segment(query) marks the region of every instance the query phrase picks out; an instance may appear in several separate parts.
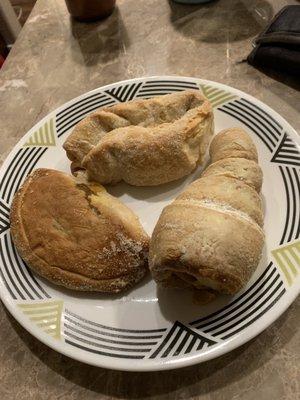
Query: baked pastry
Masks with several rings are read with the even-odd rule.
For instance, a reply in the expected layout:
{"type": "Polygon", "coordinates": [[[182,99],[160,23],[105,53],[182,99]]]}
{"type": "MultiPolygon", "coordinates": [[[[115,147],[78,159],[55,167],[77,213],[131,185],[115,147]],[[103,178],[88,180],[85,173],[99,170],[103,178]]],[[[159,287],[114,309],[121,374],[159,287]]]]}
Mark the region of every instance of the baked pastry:
{"type": "Polygon", "coordinates": [[[262,173],[261,169],[256,161],[251,160],[242,158],[233,158],[229,157],[215,162],[207,167],[202,174],[202,177],[214,175],[215,176],[225,176],[235,178],[240,180],[252,187],[258,192],[259,192],[262,185],[262,173]]]}
{"type": "Polygon", "coordinates": [[[69,176],[61,172],[49,169],[38,169],[29,176],[14,198],[11,213],[11,230],[14,243],[20,255],[29,266],[40,275],[54,283],[72,289],[83,291],[94,291],[116,293],[125,290],[143,278],[148,269],[147,260],[149,239],[133,212],[124,205],[117,199],[107,193],[103,186],[93,183],[87,183],[82,176],[75,177],[69,176]]]}
{"type": "Polygon", "coordinates": [[[235,294],[246,284],[259,262],[264,242],[262,205],[259,193],[262,181],[262,174],[257,162],[257,154],[255,146],[249,136],[240,129],[228,129],[218,134],[212,141],[210,148],[210,154],[213,164],[205,170],[203,176],[190,185],[169,205],[164,209],[154,230],[150,244],[149,264],[152,275],[156,282],[165,287],[190,287],[206,291],[207,296],[210,301],[215,293],[235,294]]]}
{"type": "Polygon", "coordinates": [[[192,172],[202,162],[213,132],[213,115],[212,108],[208,100],[198,90],[189,90],[167,95],[155,97],[148,100],[139,100],[123,103],[100,109],[84,119],[77,125],[64,144],[68,157],[72,162],[72,170],[79,168],[86,169],[89,178],[103,184],[117,183],[122,180],[132,185],[141,186],[150,186],[157,185],[178,179],[192,172]]]}

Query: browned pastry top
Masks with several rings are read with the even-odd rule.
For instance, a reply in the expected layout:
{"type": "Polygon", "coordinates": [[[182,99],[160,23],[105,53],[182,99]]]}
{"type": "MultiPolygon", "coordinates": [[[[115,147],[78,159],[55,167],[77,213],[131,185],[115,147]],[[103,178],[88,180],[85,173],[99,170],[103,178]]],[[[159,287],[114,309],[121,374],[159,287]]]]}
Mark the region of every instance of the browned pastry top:
{"type": "Polygon", "coordinates": [[[78,123],[63,145],[68,157],[72,162],[71,171],[82,168],[86,170],[90,179],[105,184],[117,183],[122,180],[132,185],[141,186],[150,186],[157,185],[178,179],[192,172],[197,166],[203,162],[207,147],[213,132],[213,114],[211,104],[198,90],[189,90],[152,98],[148,100],[137,100],[101,109],[88,116],[78,123]]]}
{"type": "Polygon", "coordinates": [[[157,283],[165,287],[191,287],[205,291],[198,300],[203,302],[211,300],[216,292],[235,294],[246,284],[259,262],[264,242],[262,202],[259,193],[262,182],[262,172],[257,162],[257,152],[254,144],[246,132],[238,128],[233,128],[220,132],[212,141],[210,147],[210,154],[213,162],[204,172],[201,177],[189,185],[172,203],[165,207],[156,225],[151,239],[149,260],[150,270],[157,283]]]}
{"type": "Polygon", "coordinates": [[[227,129],[222,131],[217,135],[213,139],[210,145],[210,149],[209,150],[211,158],[211,162],[213,163],[219,160],[229,158],[239,158],[251,160],[258,162],[258,157],[256,148],[251,138],[243,129],[237,127],[235,128],[227,129]]]}
{"type": "Polygon", "coordinates": [[[131,126],[132,127],[152,128],[168,123],[173,123],[183,117],[186,113],[199,107],[205,105],[204,110],[211,111],[210,104],[200,91],[196,90],[188,90],[161,96],[157,96],[150,99],[139,99],[123,103],[119,103],[109,107],[102,107],[86,117],[76,125],[74,129],[63,145],[70,160],[81,163],[83,159],[99,142],[106,134],[115,130],[131,126]]]}
{"type": "Polygon", "coordinates": [[[124,205],[120,201],[108,194],[101,185],[86,182],[82,177],[75,178],[58,171],[46,169],[40,169],[35,171],[26,181],[15,197],[11,214],[11,228],[14,242],[20,254],[33,270],[53,282],[76,290],[91,290],[107,292],[118,292],[130,286],[142,278],[146,272],[147,266],[148,237],[141,226],[137,217],[124,205]]]}

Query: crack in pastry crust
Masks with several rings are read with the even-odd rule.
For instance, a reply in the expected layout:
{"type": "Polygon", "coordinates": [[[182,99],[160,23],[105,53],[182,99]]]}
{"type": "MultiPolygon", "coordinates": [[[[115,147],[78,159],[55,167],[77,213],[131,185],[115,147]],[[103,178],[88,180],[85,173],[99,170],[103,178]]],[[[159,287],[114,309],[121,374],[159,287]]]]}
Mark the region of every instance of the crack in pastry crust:
{"type": "Polygon", "coordinates": [[[127,207],[111,196],[100,185],[86,182],[81,175],[77,178],[70,177],[58,171],[43,169],[35,170],[26,181],[15,197],[12,208],[11,217],[11,231],[14,242],[21,256],[29,266],[42,276],[59,285],[78,290],[110,292],[118,292],[126,289],[141,279],[147,271],[148,237],[141,226],[137,218],[127,207]]]}

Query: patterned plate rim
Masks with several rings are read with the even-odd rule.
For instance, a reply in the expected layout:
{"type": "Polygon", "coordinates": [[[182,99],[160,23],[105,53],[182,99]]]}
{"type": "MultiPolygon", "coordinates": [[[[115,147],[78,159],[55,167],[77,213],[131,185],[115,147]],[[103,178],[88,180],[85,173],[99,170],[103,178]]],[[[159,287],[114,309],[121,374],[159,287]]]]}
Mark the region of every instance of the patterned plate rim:
{"type": "MultiPolygon", "coordinates": [[[[218,346],[209,348],[209,343],[211,336],[198,334],[199,325],[205,327],[214,314],[219,314],[223,309],[198,320],[185,325],[177,321],[169,327],[160,331],[167,331],[161,335],[162,339],[155,351],[149,358],[136,361],[99,356],[96,360],[94,353],[69,346],[66,341],[57,341],[54,336],[49,336],[23,316],[22,311],[27,314],[31,312],[26,302],[17,304],[6,294],[3,278],[1,276],[0,296],[4,304],[17,321],[28,331],[42,342],[57,351],[67,356],[92,365],[121,370],[146,371],[179,368],[212,359],[235,349],[259,334],[277,319],[290,305],[300,292],[299,280],[291,287],[286,287],[282,297],[276,302],[276,307],[270,308],[265,312],[264,317],[258,319],[259,324],[255,323],[255,329],[249,330],[244,330],[242,334],[230,338],[222,343],[217,341],[218,346]],[[187,357],[176,357],[170,360],[165,360],[161,357],[156,359],[155,353],[167,352],[166,345],[168,336],[172,339],[176,328],[178,337],[180,331],[191,336],[191,343],[204,343],[207,348],[204,352],[199,352],[187,357]]],[[[130,90],[134,92],[135,88],[121,91],[115,90],[120,87],[137,86],[149,83],[150,88],[143,89],[144,93],[140,97],[151,96],[154,90],[150,82],[177,82],[177,84],[191,82],[204,92],[218,109],[230,115],[238,116],[246,126],[249,121],[242,117],[244,108],[247,104],[241,101],[249,102],[252,106],[260,109],[260,113],[267,112],[274,123],[279,122],[282,127],[282,133],[273,149],[271,162],[282,163],[282,155],[278,154],[281,148],[288,148],[287,138],[291,138],[299,153],[300,141],[296,131],[291,127],[287,121],[267,105],[242,91],[220,83],[193,77],[171,76],[152,76],[126,80],[100,87],[85,93],[67,102],[47,115],[25,134],[13,148],[2,165],[0,171],[1,180],[9,164],[20,147],[24,145],[24,140],[29,138],[28,143],[32,134],[49,121],[55,118],[55,130],[58,134],[56,123],[58,114],[95,94],[108,93],[112,98],[116,97],[120,101],[126,101],[119,97],[130,90]]],[[[60,312],[59,316],[66,318],[67,308],[63,313],[63,304],[58,299],[54,298],[53,306],[60,312]]],[[[272,271],[272,265],[282,257],[273,251],[273,261],[266,267],[266,271],[272,271]]],[[[279,247],[278,250],[284,250],[295,251],[291,247],[294,243],[288,245],[283,241],[284,246],[279,247]]],[[[1,219],[1,206],[5,207],[4,199],[0,196],[0,217],[1,219]]],[[[50,125],[47,131],[47,139],[51,140],[49,133],[52,129],[50,125]]],[[[277,271],[283,278],[283,272],[276,266],[277,271]]],[[[265,118],[261,116],[260,122],[264,125],[265,118]]],[[[246,295],[250,288],[245,293],[241,292],[241,297],[246,295]]],[[[295,244],[299,246],[298,235],[295,244]]],[[[3,258],[0,262],[1,268],[3,264],[3,258]]],[[[0,236],[2,232],[0,220],[0,236]]],[[[5,233],[5,241],[9,241],[5,233]]],[[[255,125],[254,119],[251,126],[255,125]]],[[[234,302],[229,303],[230,307],[234,302]]],[[[38,156],[42,156],[42,152],[38,156]]]]}

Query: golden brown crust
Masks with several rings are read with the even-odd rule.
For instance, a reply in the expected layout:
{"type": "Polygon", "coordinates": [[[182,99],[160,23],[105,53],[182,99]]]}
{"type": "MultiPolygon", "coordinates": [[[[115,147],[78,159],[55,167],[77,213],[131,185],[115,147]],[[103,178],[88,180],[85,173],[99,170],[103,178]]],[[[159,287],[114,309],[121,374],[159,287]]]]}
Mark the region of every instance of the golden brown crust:
{"type": "Polygon", "coordinates": [[[11,214],[11,229],[13,240],[21,256],[34,271],[54,283],[76,290],[109,292],[116,293],[126,289],[141,279],[147,271],[147,255],[149,238],[144,231],[135,215],[128,208],[113,197],[109,195],[101,185],[86,182],[81,176],[74,178],[61,172],[47,169],[38,169],[29,176],[14,198],[11,214]]]}
{"type": "Polygon", "coordinates": [[[254,188],[258,193],[261,189],[263,178],[262,171],[259,165],[255,161],[243,158],[226,158],[215,162],[208,166],[203,173],[201,177],[214,176],[224,176],[238,179],[242,181],[246,184],[254,188]]]}
{"type": "MultiPolygon", "coordinates": [[[[199,289],[203,287],[209,287],[219,292],[233,294],[240,290],[247,282],[259,262],[264,235],[257,225],[230,213],[219,212],[219,210],[207,208],[187,201],[178,204],[176,201],[165,208],[154,230],[150,245],[149,264],[153,278],[164,286],[170,286],[167,278],[175,272],[184,272],[194,277],[199,289]]],[[[187,286],[185,280],[183,286],[187,286]]]]}
{"type": "Polygon", "coordinates": [[[122,180],[133,185],[142,186],[148,186],[157,185],[178,179],[188,174],[202,162],[213,131],[213,114],[211,106],[207,99],[203,97],[199,91],[189,90],[168,95],[155,97],[148,100],[138,100],[117,105],[97,111],[80,122],[66,141],[64,147],[69,158],[86,169],[90,178],[103,184],[116,183],[122,180]]]}
{"type": "Polygon", "coordinates": [[[259,262],[264,241],[264,234],[261,228],[263,221],[262,207],[260,198],[256,190],[260,190],[261,180],[261,170],[253,165],[256,152],[254,144],[245,132],[235,129],[222,131],[212,142],[210,152],[212,157],[217,161],[206,170],[202,177],[191,184],[169,205],[164,209],[154,230],[150,243],[149,262],[150,270],[156,282],[165,287],[191,287],[202,290],[206,290],[230,294],[236,293],[246,284],[259,262]],[[229,158],[221,158],[227,154],[229,158]]]}
{"type": "Polygon", "coordinates": [[[229,158],[242,158],[251,160],[258,161],[258,157],[256,148],[253,142],[249,136],[245,131],[240,128],[231,128],[222,131],[214,137],[210,145],[209,154],[210,152],[211,162],[213,163],[219,160],[229,158]]]}
{"type": "Polygon", "coordinates": [[[202,204],[207,203],[208,205],[211,203],[230,209],[237,210],[244,213],[255,221],[259,226],[263,225],[262,205],[260,196],[255,190],[255,189],[238,179],[225,176],[203,176],[188,186],[183,193],[178,196],[176,200],[189,200],[194,202],[198,201],[202,201],[202,204]]]}

